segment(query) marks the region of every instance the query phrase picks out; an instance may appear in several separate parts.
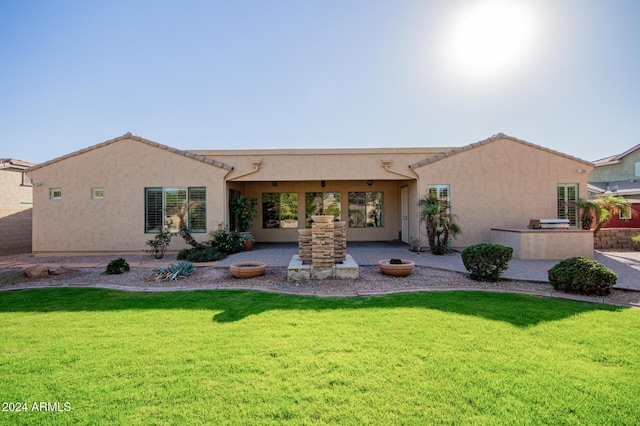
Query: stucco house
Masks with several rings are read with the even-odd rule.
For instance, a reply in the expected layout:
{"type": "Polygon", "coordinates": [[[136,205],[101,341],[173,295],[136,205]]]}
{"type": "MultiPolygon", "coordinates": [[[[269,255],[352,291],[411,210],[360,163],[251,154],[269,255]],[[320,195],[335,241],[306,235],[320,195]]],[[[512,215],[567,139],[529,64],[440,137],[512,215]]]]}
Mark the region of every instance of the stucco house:
{"type": "MultiPolygon", "coordinates": [[[[230,197],[239,194],[258,199],[258,217],[250,228],[258,242],[297,242],[298,229],[308,227],[311,214],[332,214],[347,223],[348,241],[380,241],[399,240],[405,242],[420,238],[424,247],[427,243],[423,225],[419,221],[418,200],[430,192],[448,198],[464,233],[454,241],[454,246],[461,247],[489,240],[492,227],[526,228],[531,218],[569,218],[577,227],[577,213],[569,201],[587,197],[587,175],[594,166],[589,162],[499,133],[482,141],[455,148],[288,149],[232,150],[178,150],[129,133],[30,168],[27,175],[34,181],[33,250],[36,255],[85,253],[140,252],[165,221],[165,214],[173,206],[189,201],[199,201],[188,217],[189,226],[197,240],[208,240],[208,233],[221,227],[235,228],[228,208],[230,197]]],[[[178,250],[187,246],[179,238],[173,240],[169,249],[178,250]]]]}
{"type": "MultiPolygon", "coordinates": [[[[595,167],[588,177],[589,193],[591,198],[601,195],[613,195],[623,197],[627,199],[632,203],[632,207],[636,212],[640,213],[640,144],[639,144],[620,154],[597,160],[593,162],[595,167]]],[[[636,215],[620,215],[613,217],[609,223],[604,227],[609,228],[640,228],[640,214],[636,215]]]]}
{"type": "Polygon", "coordinates": [[[32,189],[30,181],[24,176],[24,170],[36,164],[12,158],[0,159],[0,254],[6,254],[30,252],[32,248],[32,189]]]}

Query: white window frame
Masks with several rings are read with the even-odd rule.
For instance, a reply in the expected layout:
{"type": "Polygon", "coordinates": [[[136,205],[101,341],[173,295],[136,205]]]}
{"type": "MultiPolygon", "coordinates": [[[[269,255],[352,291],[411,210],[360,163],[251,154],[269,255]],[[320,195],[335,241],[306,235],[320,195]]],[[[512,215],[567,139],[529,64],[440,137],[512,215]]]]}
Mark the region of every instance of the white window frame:
{"type": "Polygon", "coordinates": [[[439,199],[443,199],[445,201],[450,204],[451,198],[451,194],[450,185],[448,184],[434,184],[432,185],[428,185],[427,188],[427,193],[429,196],[433,189],[434,190],[436,191],[436,194],[439,199]],[[446,191],[446,196],[442,195],[443,191],[446,191]]]}
{"type": "Polygon", "coordinates": [[[91,190],[91,199],[94,200],[103,200],[104,198],[104,188],[102,187],[92,187],[91,190]]]}
{"type": "Polygon", "coordinates": [[[62,199],[62,193],[61,188],[49,188],[49,199],[52,200],[58,200],[62,199]]]}

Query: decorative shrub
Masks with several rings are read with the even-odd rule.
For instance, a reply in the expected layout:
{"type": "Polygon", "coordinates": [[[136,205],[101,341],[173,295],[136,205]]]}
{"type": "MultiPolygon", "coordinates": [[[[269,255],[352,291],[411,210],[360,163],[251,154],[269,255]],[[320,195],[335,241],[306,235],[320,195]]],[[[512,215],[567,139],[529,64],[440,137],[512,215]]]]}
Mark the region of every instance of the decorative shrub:
{"type": "Polygon", "coordinates": [[[152,279],[156,281],[171,281],[186,277],[192,274],[196,269],[194,265],[190,262],[181,261],[176,264],[170,264],[165,268],[158,264],[158,269],[153,270],[152,279]]]}
{"type": "Polygon", "coordinates": [[[640,251],[640,234],[632,237],[631,238],[633,244],[634,250],[639,251],[640,251]]]}
{"type": "Polygon", "coordinates": [[[218,251],[216,247],[209,247],[205,249],[194,248],[181,250],[178,254],[177,257],[178,260],[185,260],[191,262],[207,262],[214,261],[226,258],[227,255],[218,251]]]}
{"type": "Polygon", "coordinates": [[[110,261],[106,268],[105,274],[111,275],[112,274],[121,274],[126,271],[130,271],[130,265],[122,258],[117,258],[117,259],[110,261]]]}
{"type": "Polygon", "coordinates": [[[550,282],[555,289],[570,293],[604,296],[610,293],[612,288],[616,283],[618,277],[615,273],[596,261],[580,257],[575,257],[561,261],[548,271],[548,277],[550,282]]]}
{"type": "Polygon", "coordinates": [[[153,239],[147,241],[145,244],[151,248],[147,251],[151,252],[156,259],[160,259],[164,256],[166,248],[169,244],[172,238],[172,234],[167,226],[163,230],[158,230],[156,234],[153,239]]]}
{"type": "Polygon", "coordinates": [[[210,233],[211,239],[208,244],[219,252],[226,255],[241,252],[243,249],[238,232],[228,231],[224,228],[220,228],[210,233]]]}
{"type": "Polygon", "coordinates": [[[465,267],[470,273],[470,278],[479,281],[498,281],[502,273],[508,268],[508,264],[512,257],[513,248],[494,243],[481,243],[465,248],[462,253],[462,259],[465,267]]]}

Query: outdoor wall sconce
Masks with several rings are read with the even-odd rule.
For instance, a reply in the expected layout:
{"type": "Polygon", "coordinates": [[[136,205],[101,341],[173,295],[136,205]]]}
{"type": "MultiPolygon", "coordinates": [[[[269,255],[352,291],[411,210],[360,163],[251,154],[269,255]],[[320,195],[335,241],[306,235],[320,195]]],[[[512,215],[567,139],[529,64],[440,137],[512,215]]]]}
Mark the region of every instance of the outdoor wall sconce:
{"type": "Polygon", "coordinates": [[[372,186],[373,184],[373,180],[368,180],[367,183],[368,186],[372,186]]]}
{"type": "Polygon", "coordinates": [[[325,188],[324,187],[326,186],[326,182],[327,181],[323,180],[321,182],[321,187],[325,188]]]}
{"type": "Polygon", "coordinates": [[[272,186],[275,187],[279,184],[278,183],[277,181],[272,181],[272,186]]]}

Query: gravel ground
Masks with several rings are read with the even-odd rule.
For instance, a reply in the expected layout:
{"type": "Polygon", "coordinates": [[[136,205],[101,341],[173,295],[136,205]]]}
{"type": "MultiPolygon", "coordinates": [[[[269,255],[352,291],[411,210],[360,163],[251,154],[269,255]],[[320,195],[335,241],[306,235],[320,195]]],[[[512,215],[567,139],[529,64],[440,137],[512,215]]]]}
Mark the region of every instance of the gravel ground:
{"type": "MultiPolygon", "coordinates": [[[[485,289],[520,292],[531,292],[547,295],[561,296],[563,293],[556,292],[550,284],[536,282],[505,280],[495,283],[484,283],[471,280],[462,273],[417,266],[409,276],[400,278],[383,275],[377,266],[360,266],[360,279],[352,280],[333,279],[305,281],[296,283],[287,281],[287,269],[283,267],[268,267],[263,276],[251,279],[235,279],[226,267],[199,267],[194,274],[187,278],[167,283],[154,281],[150,278],[152,274],[152,268],[133,267],[130,271],[120,275],[104,275],[104,267],[74,269],[65,274],[41,279],[33,280],[26,277],[23,269],[0,269],[0,289],[14,289],[26,287],[84,285],[113,286],[123,286],[129,288],[151,289],[172,288],[193,289],[222,287],[227,288],[264,288],[303,293],[351,293],[371,291],[390,291],[396,289],[408,289],[425,288],[440,289],[444,288],[485,289]]],[[[16,261],[51,264],[56,263],[107,263],[110,258],[90,257],[38,258],[28,257],[22,256],[4,256],[0,259],[5,262],[16,261]]],[[[614,289],[611,295],[604,297],[585,297],[583,299],[609,303],[640,304],[640,292],[614,289]]],[[[148,255],[127,255],[127,261],[132,265],[150,263],[148,255]]],[[[164,256],[163,263],[175,261],[175,256],[164,256]]]]}

